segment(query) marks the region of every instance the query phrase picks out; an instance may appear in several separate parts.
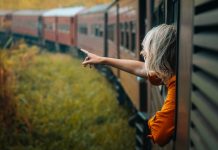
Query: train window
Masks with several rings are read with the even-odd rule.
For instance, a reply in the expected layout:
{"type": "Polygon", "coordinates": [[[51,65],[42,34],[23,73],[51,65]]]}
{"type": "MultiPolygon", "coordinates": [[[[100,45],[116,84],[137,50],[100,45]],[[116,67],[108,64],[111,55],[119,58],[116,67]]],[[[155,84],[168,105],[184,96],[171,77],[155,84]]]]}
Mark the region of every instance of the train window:
{"type": "Polygon", "coordinates": [[[112,41],[114,41],[114,24],[112,24],[108,26],[108,39],[112,41]]]}
{"type": "Polygon", "coordinates": [[[59,24],[58,27],[58,32],[67,33],[71,32],[70,31],[70,26],[67,24],[59,24]]]}
{"type": "Polygon", "coordinates": [[[100,32],[99,25],[95,25],[95,35],[97,38],[100,34],[100,32]]]}
{"type": "Polygon", "coordinates": [[[45,30],[50,31],[54,30],[54,26],[52,24],[48,23],[46,23],[45,26],[45,30]]]}
{"type": "Polygon", "coordinates": [[[161,4],[161,2],[162,4],[164,0],[155,0],[153,1],[154,3],[154,10],[158,9],[158,8],[161,4]]]}
{"type": "Polygon", "coordinates": [[[127,23],[125,23],[125,39],[126,37],[125,41],[126,39],[125,44],[125,48],[128,49],[129,49],[129,24],[127,23]]]}
{"type": "Polygon", "coordinates": [[[79,25],[79,33],[84,34],[88,34],[88,30],[86,25],[79,25]]]}
{"type": "Polygon", "coordinates": [[[120,24],[121,38],[121,46],[124,46],[124,24],[122,23],[120,24]]]}
{"type": "Polygon", "coordinates": [[[103,29],[102,25],[99,25],[99,37],[103,37],[103,29]]]}
{"type": "Polygon", "coordinates": [[[153,15],[153,19],[154,17],[153,22],[153,26],[156,26],[165,22],[165,1],[163,0],[155,0],[153,6],[153,11],[154,9],[153,15]]]}
{"type": "Polygon", "coordinates": [[[136,26],[135,22],[130,22],[131,34],[131,50],[133,53],[136,49],[136,28],[135,30],[136,26]]]}

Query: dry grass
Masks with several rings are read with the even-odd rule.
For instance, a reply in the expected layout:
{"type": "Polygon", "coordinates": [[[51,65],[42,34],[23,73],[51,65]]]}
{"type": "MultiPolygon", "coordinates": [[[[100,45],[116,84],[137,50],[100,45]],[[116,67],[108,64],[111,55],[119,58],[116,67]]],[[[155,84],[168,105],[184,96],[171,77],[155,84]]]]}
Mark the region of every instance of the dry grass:
{"type": "Polygon", "coordinates": [[[15,133],[12,133],[9,141],[4,141],[5,134],[0,131],[0,149],[35,149],[44,149],[55,150],[53,149],[69,150],[73,149],[78,150],[129,150],[134,149],[134,131],[128,126],[127,121],[129,114],[122,107],[118,106],[116,99],[116,93],[112,87],[105,78],[100,75],[96,70],[81,67],[81,61],[66,55],[45,53],[40,53],[36,47],[29,48],[25,44],[21,44],[18,49],[11,51],[7,57],[7,61],[9,61],[16,77],[16,83],[14,89],[14,96],[12,96],[15,100],[17,114],[16,129],[15,133]]]}
{"type": "Polygon", "coordinates": [[[6,133],[16,132],[15,122],[18,117],[17,112],[17,104],[16,99],[14,95],[15,89],[14,90],[15,80],[14,75],[11,66],[11,61],[8,60],[8,55],[6,52],[2,51],[0,53],[0,131],[1,135],[4,134],[6,135],[3,140],[2,142],[10,140],[6,133]]]}

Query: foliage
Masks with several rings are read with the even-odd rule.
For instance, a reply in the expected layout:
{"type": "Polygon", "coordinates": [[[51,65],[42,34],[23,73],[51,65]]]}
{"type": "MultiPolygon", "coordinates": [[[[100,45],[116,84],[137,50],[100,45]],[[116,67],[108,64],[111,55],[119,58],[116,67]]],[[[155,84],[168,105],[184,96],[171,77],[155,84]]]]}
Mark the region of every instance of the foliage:
{"type": "Polygon", "coordinates": [[[115,91],[105,78],[100,75],[96,70],[81,67],[81,61],[68,55],[60,54],[55,54],[39,51],[37,47],[28,47],[24,44],[21,44],[18,49],[8,52],[7,61],[11,62],[16,78],[16,85],[14,89],[17,109],[16,110],[18,114],[16,124],[15,122],[16,130],[6,135],[10,135],[10,140],[4,141],[5,133],[0,132],[0,149],[25,150],[41,150],[45,149],[52,150],[66,150],[70,149],[81,150],[112,150],[133,149],[134,145],[134,131],[128,126],[127,121],[129,114],[121,107],[117,103],[115,91]]]}
{"type": "Polygon", "coordinates": [[[14,10],[23,9],[45,9],[61,7],[80,5],[89,6],[87,7],[92,6],[98,4],[105,3],[109,3],[112,1],[110,0],[61,0],[41,0],[1,0],[0,5],[0,9],[10,9],[14,10]]]}

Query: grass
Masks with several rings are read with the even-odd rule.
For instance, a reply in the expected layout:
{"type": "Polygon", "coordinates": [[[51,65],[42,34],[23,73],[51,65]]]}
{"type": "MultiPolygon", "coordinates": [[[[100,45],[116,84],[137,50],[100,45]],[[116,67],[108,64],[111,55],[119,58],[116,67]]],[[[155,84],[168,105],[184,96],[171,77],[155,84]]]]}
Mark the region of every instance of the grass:
{"type": "Polygon", "coordinates": [[[9,53],[7,59],[10,63],[16,78],[13,91],[16,104],[17,120],[15,126],[16,130],[9,136],[7,136],[9,140],[5,141],[6,132],[1,132],[0,143],[1,141],[0,149],[21,150],[74,150],[123,150],[134,149],[134,130],[129,127],[127,122],[129,115],[126,110],[119,106],[116,99],[116,93],[107,80],[94,69],[82,68],[81,61],[68,55],[60,54],[53,54],[45,52],[40,52],[36,46],[30,48],[22,43],[17,50],[4,53],[9,53]]]}

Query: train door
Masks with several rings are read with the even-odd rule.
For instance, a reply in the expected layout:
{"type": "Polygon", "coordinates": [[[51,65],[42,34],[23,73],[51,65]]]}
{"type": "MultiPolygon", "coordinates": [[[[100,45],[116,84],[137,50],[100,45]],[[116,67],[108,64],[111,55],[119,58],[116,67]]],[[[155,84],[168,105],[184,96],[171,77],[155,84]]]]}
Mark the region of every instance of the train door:
{"type": "Polygon", "coordinates": [[[218,46],[217,42],[218,32],[218,1],[214,0],[201,1],[199,0],[192,0],[188,1],[180,1],[180,18],[179,43],[178,68],[179,66],[178,75],[178,86],[177,95],[178,99],[177,126],[177,133],[175,145],[175,148],[180,150],[187,149],[206,149],[215,150],[218,146],[217,142],[218,140],[218,121],[217,117],[218,113],[218,99],[217,101],[218,93],[218,68],[217,70],[218,62],[218,46]]]}

